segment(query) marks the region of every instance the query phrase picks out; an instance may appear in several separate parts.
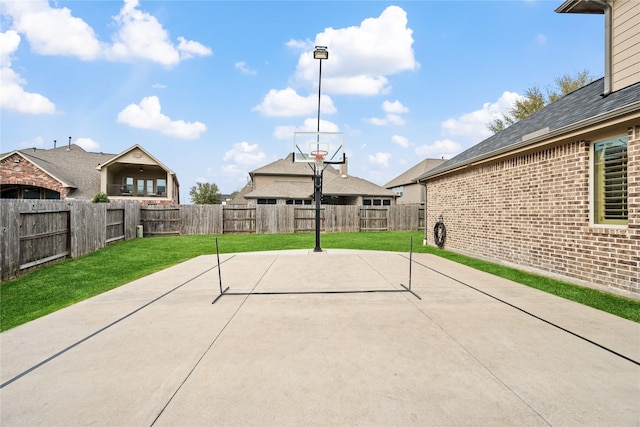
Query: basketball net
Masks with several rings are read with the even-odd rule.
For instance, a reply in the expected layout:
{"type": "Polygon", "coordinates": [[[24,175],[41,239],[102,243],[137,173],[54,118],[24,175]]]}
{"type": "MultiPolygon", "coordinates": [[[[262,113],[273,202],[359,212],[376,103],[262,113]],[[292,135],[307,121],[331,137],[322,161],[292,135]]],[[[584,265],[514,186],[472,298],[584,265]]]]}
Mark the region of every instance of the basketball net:
{"type": "Polygon", "coordinates": [[[324,161],[325,156],[329,153],[325,150],[314,150],[310,152],[311,156],[315,157],[315,161],[316,175],[320,175],[322,173],[324,161]]]}

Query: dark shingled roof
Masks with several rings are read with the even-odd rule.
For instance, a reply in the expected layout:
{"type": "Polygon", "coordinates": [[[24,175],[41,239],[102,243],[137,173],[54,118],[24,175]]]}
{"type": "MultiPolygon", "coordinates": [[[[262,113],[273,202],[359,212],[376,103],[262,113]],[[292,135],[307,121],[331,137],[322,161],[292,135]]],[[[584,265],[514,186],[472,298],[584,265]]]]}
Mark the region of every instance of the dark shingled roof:
{"type": "Polygon", "coordinates": [[[389,189],[400,186],[412,184],[416,184],[418,178],[426,172],[440,165],[446,161],[443,159],[434,159],[428,158],[422,160],[414,166],[393,179],[383,186],[384,187],[389,189]]]}
{"type": "Polygon", "coordinates": [[[640,82],[603,97],[604,79],[599,79],[569,94],[546,106],[541,110],[499,132],[422,175],[420,180],[448,171],[472,162],[531,144],[539,141],[535,133],[539,132],[541,137],[563,132],[575,128],[584,127],[589,123],[603,121],[620,114],[627,113],[631,111],[640,111],[640,82]]]}

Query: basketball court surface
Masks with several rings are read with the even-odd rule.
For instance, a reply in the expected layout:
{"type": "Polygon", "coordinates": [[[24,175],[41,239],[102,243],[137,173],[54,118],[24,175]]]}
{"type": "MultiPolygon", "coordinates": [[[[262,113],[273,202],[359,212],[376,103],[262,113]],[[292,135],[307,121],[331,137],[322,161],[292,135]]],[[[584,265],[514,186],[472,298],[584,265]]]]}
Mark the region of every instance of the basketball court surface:
{"type": "Polygon", "coordinates": [[[0,334],[0,425],[5,426],[76,426],[319,425],[640,425],[640,325],[431,255],[406,253],[330,250],[318,253],[308,250],[220,255],[201,256],[0,334]],[[228,287],[227,293],[211,304],[228,287]]]}

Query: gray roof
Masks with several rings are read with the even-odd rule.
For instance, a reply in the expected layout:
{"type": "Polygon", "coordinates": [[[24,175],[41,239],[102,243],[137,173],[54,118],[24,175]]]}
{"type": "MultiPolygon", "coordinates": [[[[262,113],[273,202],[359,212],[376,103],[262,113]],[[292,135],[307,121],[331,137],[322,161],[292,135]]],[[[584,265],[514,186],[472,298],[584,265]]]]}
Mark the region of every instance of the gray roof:
{"type": "Polygon", "coordinates": [[[539,142],[550,137],[598,123],[632,112],[640,111],[640,82],[603,97],[604,79],[599,79],[569,94],[546,106],[541,110],[514,124],[488,138],[422,175],[421,180],[471,163],[539,142]]]}
{"type": "MultiPolygon", "coordinates": [[[[279,175],[283,178],[251,192],[251,184],[247,184],[237,196],[233,199],[232,204],[246,204],[246,199],[265,198],[277,198],[308,199],[313,197],[313,172],[307,163],[293,163],[291,153],[285,159],[281,159],[250,172],[250,176],[261,175],[279,175]],[[285,176],[309,176],[309,181],[287,181],[285,176]]],[[[394,192],[363,179],[352,176],[342,177],[332,165],[326,165],[323,176],[323,195],[332,196],[377,196],[396,197],[394,192]]]]}
{"type": "Polygon", "coordinates": [[[312,197],[314,192],[312,180],[310,178],[308,182],[292,181],[276,181],[261,188],[244,195],[244,199],[265,198],[280,198],[303,199],[308,199],[312,197]]]}
{"type": "Polygon", "coordinates": [[[364,179],[349,175],[345,177],[338,175],[329,176],[325,175],[323,182],[323,194],[330,196],[375,196],[396,197],[397,195],[392,191],[382,187],[364,179]]]}
{"type": "MultiPolygon", "coordinates": [[[[254,170],[250,172],[250,176],[257,175],[274,175],[307,176],[313,176],[313,170],[310,164],[301,162],[293,162],[293,153],[291,153],[284,159],[280,159],[254,170]]],[[[337,172],[334,167],[326,164],[325,173],[337,172]]]]}
{"type": "Polygon", "coordinates": [[[67,196],[71,198],[91,198],[100,191],[100,174],[95,167],[108,161],[116,155],[112,154],[87,152],[76,144],[72,144],[52,149],[43,149],[33,148],[13,151],[2,155],[4,157],[16,152],[59,181],[65,187],[72,189],[67,196]]]}
{"type": "Polygon", "coordinates": [[[445,162],[445,159],[432,159],[428,158],[423,160],[422,160],[411,168],[404,172],[387,183],[383,187],[390,189],[396,187],[417,183],[417,179],[426,172],[436,167],[445,162]]]}

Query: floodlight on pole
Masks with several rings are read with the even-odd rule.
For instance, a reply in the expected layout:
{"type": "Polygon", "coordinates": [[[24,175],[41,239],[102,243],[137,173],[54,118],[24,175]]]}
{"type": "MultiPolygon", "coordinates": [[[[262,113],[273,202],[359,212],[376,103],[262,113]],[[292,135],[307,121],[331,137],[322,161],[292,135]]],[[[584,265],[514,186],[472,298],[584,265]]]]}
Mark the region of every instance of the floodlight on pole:
{"type": "MultiPolygon", "coordinates": [[[[320,241],[320,219],[322,191],[322,177],[323,169],[316,164],[314,171],[314,187],[315,209],[315,230],[316,242],[314,252],[322,252],[320,241]]],[[[319,72],[318,95],[318,108],[317,127],[318,137],[319,139],[320,125],[321,86],[322,68],[322,60],[328,59],[328,51],[326,46],[316,46],[312,56],[319,61],[319,72]]]]}

